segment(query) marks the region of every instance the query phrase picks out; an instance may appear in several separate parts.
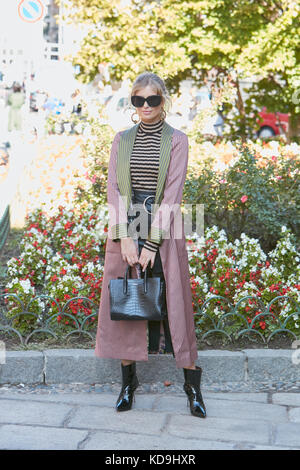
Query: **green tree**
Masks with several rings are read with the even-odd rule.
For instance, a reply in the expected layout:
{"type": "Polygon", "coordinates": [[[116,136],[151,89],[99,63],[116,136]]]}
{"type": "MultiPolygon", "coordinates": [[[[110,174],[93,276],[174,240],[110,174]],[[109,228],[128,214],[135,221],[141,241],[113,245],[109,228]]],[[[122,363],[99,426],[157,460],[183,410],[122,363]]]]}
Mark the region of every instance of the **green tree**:
{"type": "Polygon", "coordinates": [[[114,64],[109,73],[113,80],[134,79],[137,74],[145,70],[153,71],[164,77],[171,92],[178,92],[180,82],[184,79],[193,79],[196,85],[202,85],[206,79],[211,79],[217,85],[226,77],[230,77],[236,89],[236,95],[234,101],[226,106],[225,112],[230,116],[231,129],[243,136],[252,128],[256,110],[266,103],[270,111],[290,112],[291,118],[291,133],[297,132],[300,115],[298,93],[300,81],[299,50],[299,0],[175,0],[162,0],[158,1],[134,0],[127,2],[123,0],[69,0],[67,15],[72,22],[84,23],[90,25],[90,30],[82,42],[80,50],[73,59],[73,63],[80,66],[79,79],[84,82],[90,82],[98,72],[98,64],[104,62],[114,64]],[[242,79],[254,75],[258,78],[250,91],[250,98],[244,103],[240,83],[242,79]]]}

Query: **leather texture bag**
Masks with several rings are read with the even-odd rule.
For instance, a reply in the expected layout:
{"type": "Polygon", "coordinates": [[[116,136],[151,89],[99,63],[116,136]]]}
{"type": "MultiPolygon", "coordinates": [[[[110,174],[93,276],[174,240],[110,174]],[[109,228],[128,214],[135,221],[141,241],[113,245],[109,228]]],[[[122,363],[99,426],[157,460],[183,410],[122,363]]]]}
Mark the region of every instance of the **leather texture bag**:
{"type": "Polygon", "coordinates": [[[162,321],[166,314],[165,281],[159,277],[148,277],[147,266],[144,273],[144,278],[134,278],[128,277],[129,269],[131,274],[131,267],[128,263],[124,278],[113,279],[109,281],[108,287],[110,292],[110,312],[111,320],[139,320],[162,321]]]}

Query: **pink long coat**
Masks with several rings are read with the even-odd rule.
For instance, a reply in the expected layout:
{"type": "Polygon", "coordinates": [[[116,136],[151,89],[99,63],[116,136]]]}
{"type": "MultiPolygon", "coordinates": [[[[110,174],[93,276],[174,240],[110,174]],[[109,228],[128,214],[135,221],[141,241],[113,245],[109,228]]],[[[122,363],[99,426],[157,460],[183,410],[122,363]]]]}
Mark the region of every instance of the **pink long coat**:
{"type": "MultiPolygon", "coordinates": [[[[164,234],[159,248],[166,285],[166,299],[170,330],[177,368],[190,366],[197,358],[197,350],[188,260],[182,215],[180,210],[182,232],[178,239],[178,229],[175,230],[175,218],[177,228],[178,218],[174,216],[168,216],[170,207],[180,207],[187,170],[189,147],[187,134],[172,127],[165,121],[163,127],[161,141],[159,171],[155,202],[158,208],[151,225],[152,233],[156,234],[164,234]]],[[[111,236],[117,225],[121,226],[127,223],[127,211],[131,198],[130,157],[139,123],[127,130],[116,133],[112,145],[108,171],[107,196],[110,218],[105,257],[103,280],[98,319],[98,325],[95,349],[95,356],[100,357],[144,361],[148,361],[147,321],[110,321],[110,304],[108,284],[111,278],[124,277],[127,264],[121,257],[120,241],[114,241],[111,236]]],[[[135,269],[131,268],[132,277],[136,277],[135,269]]]]}

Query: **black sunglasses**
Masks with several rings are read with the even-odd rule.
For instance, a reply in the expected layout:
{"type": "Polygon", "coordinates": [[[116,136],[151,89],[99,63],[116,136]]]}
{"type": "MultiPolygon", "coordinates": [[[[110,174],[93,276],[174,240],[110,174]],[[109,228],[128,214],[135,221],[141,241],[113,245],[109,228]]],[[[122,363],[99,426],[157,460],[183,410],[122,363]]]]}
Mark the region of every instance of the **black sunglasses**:
{"type": "Polygon", "coordinates": [[[149,96],[146,98],[143,97],[138,95],[134,95],[132,96],[131,97],[131,102],[134,107],[143,107],[143,106],[146,100],[148,104],[151,107],[156,107],[160,105],[162,100],[162,96],[160,95],[153,95],[149,96]]]}

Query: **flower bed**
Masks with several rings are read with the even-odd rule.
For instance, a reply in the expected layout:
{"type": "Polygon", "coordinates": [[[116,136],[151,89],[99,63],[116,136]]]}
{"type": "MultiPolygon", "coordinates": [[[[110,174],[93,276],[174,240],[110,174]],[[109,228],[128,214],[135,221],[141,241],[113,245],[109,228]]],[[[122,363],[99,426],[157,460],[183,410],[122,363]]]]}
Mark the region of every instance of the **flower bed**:
{"type": "Polygon", "coordinates": [[[236,239],[233,243],[228,241],[225,231],[214,227],[206,229],[204,237],[188,236],[190,271],[195,313],[195,317],[198,333],[221,330],[225,335],[232,337],[238,337],[242,332],[270,338],[281,330],[292,334],[293,338],[300,337],[300,263],[300,253],[296,250],[291,233],[286,227],[282,227],[281,236],[274,250],[266,255],[261,248],[258,241],[250,238],[243,234],[240,239],[236,239]]]}
{"type": "Polygon", "coordinates": [[[196,153],[195,143],[191,142],[192,149],[187,178],[184,190],[184,202],[190,204],[204,204],[204,218],[205,226],[211,227],[215,225],[224,230],[231,241],[241,237],[242,233],[259,240],[261,245],[265,252],[273,250],[279,237],[281,226],[287,226],[299,240],[300,230],[299,216],[300,202],[300,147],[295,144],[287,146],[282,146],[277,142],[272,142],[264,146],[251,142],[235,145],[223,143],[218,145],[223,149],[218,153],[218,146],[214,146],[210,143],[203,144],[205,151],[205,157],[202,150],[198,148],[199,153],[196,153]],[[228,149],[226,163],[224,159],[227,145],[228,149]],[[232,159],[228,156],[231,151],[232,159]]]}
{"type": "MultiPolygon", "coordinates": [[[[29,335],[35,331],[58,335],[66,335],[76,331],[87,333],[95,331],[103,277],[103,257],[105,248],[108,217],[107,209],[103,207],[100,218],[92,209],[79,215],[60,206],[57,213],[49,218],[38,209],[28,217],[24,235],[20,245],[21,253],[18,258],[11,258],[8,263],[5,304],[9,325],[23,335],[29,335]]],[[[187,236],[187,243],[195,319],[198,337],[220,332],[229,338],[236,338],[242,333],[259,335],[263,340],[281,329],[290,332],[295,339],[300,335],[300,284],[300,255],[295,248],[291,232],[282,226],[282,235],[275,249],[266,256],[257,240],[249,238],[244,234],[233,242],[229,242],[224,231],[213,227],[206,230],[205,237],[187,236]]]]}
{"type": "MultiPolygon", "coordinates": [[[[189,161],[191,166],[195,166],[202,161],[208,159],[212,159],[214,162],[214,170],[223,171],[234,164],[239,157],[239,152],[237,144],[225,139],[218,138],[218,141],[214,143],[208,140],[197,143],[191,139],[190,140],[191,151],[189,161]]],[[[296,143],[286,144],[283,142],[276,140],[272,140],[265,142],[259,139],[255,141],[248,140],[246,144],[250,149],[254,151],[259,166],[263,167],[269,164],[278,164],[281,159],[299,159],[300,151],[300,145],[296,143]]]]}
{"type": "Polygon", "coordinates": [[[10,294],[5,299],[7,313],[5,317],[11,321],[11,325],[20,332],[26,334],[38,328],[54,330],[55,334],[65,333],[71,330],[84,328],[86,330],[95,323],[101,292],[103,269],[102,257],[105,244],[104,232],[107,222],[104,214],[99,214],[100,220],[90,207],[82,214],[78,215],[73,211],[59,206],[57,213],[48,218],[41,210],[36,210],[28,216],[23,238],[20,244],[21,253],[19,257],[12,258],[7,262],[8,269],[7,273],[8,281],[5,288],[6,294],[10,294]],[[81,297],[76,300],[71,300],[76,297],[81,297]]]}

